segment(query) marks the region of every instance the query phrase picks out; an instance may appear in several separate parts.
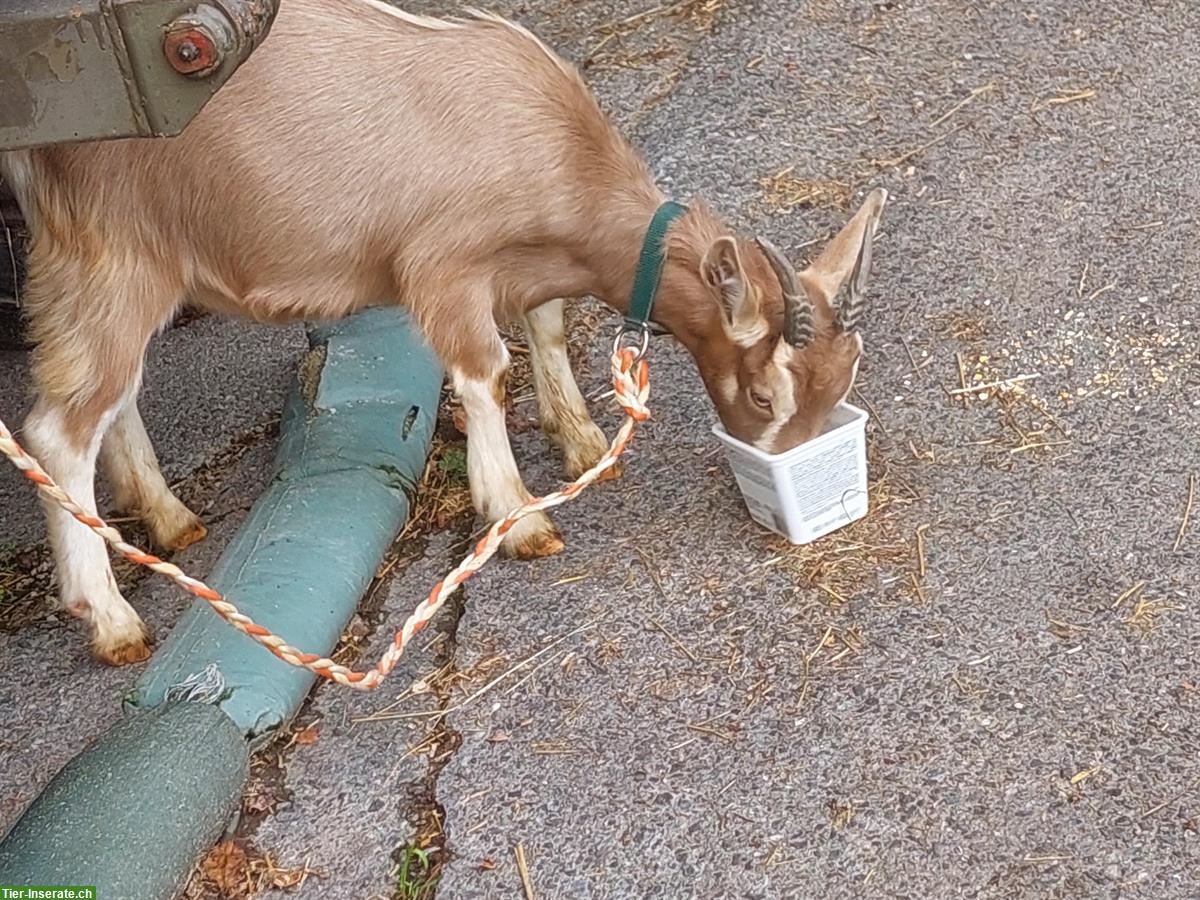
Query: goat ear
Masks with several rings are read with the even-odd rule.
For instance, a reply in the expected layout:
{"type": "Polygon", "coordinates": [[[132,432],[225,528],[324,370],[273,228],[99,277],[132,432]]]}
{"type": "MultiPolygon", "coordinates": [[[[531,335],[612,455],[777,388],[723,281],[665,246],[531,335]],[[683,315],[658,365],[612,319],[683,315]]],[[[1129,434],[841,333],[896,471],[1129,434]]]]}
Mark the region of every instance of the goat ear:
{"type": "Polygon", "coordinates": [[[757,332],[761,317],[759,296],[746,274],[736,240],[728,235],[717,239],[709,248],[701,264],[701,277],[707,285],[718,293],[735,335],[757,332]]]}
{"type": "Polygon", "coordinates": [[[861,317],[871,262],[874,235],[888,197],[887,192],[880,187],[870,194],[860,209],[817,258],[800,276],[801,280],[810,291],[822,297],[833,307],[836,296],[846,287],[846,297],[835,308],[835,321],[840,331],[849,332],[856,328],[861,317]]]}

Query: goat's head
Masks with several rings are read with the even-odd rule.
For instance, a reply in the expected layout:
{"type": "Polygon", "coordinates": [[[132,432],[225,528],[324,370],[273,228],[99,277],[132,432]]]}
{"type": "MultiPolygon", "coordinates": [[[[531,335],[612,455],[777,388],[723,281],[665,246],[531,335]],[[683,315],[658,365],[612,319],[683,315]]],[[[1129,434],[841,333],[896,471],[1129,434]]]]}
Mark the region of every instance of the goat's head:
{"type": "Polygon", "coordinates": [[[862,312],[874,234],[888,195],[879,188],[809,267],[800,272],[768,241],[742,242],[726,235],[713,240],[700,261],[699,276],[703,289],[715,294],[722,312],[720,331],[693,343],[692,350],[724,427],[731,435],[766,452],[778,454],[818,435],[832,409],[846,398],[855,380],[863,344],[857,329],[862,312]]]}

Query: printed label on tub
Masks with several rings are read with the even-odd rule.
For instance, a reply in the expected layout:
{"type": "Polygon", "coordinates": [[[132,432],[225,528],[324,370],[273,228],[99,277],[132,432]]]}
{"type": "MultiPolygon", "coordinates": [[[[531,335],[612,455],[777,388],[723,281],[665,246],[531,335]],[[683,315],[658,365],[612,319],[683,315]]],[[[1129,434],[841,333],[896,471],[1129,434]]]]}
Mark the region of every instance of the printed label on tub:
{"type": "Polygon", "coordinates": [[[765,502],[762,498],[746,491],[743,486],[743,498],[748,511],[753,520],[764,527],[785,531],[787,526],[780,513],[769,500],[765,502]]]}
{"type": "Polygon", "coordinates": [[[841,514],[843,508],[843,499],[848,490],[858,492],[857,468],[857,442],[853,438],[831,447],[819,454],[792,467],[789,474],[797,508],[805,519],[814,519],[834,508],[841,514]]]}
{"type": "Polygon", "coordinates": [[[742,456],[731,456],[730,461],[731,467],[744,489],[751,485],[756,486],[764,490],[768,497],[773,497],[775,489],[771,472],[768,468],[757,465],[752,461],[742,456]]]}

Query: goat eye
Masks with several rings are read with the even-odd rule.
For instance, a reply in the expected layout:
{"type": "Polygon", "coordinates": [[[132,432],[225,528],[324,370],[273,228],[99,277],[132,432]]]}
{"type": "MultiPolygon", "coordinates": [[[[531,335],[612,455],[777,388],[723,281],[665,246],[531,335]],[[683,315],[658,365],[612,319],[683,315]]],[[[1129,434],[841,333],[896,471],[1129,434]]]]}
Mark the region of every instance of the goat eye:
{"type": "Polygon", "coordinates": [[[771,399],[757,390],[751,389],[750,394],[751,400],[756,406],[765,411],[771,411],[772,407],[771,399]]]}

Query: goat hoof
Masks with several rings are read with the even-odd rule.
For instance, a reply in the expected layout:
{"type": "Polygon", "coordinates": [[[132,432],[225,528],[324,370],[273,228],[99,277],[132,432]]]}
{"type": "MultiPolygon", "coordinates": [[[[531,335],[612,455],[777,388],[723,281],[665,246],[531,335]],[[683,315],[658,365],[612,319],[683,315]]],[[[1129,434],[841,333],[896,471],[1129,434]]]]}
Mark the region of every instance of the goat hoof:
{"type": "Polygon", "coordinates": [[[93,640],[92,647],[93,655],[101,662],[109,666],[118,667],[145,661],[151,656],[150,639],[144,625],[139,622],[138,627],[132,634],[109,638],[102,640],[98,637],[93,640]]]}
{"type": "MultiPolygon", "coordinates": [[[[573,445],[568,445],[565,449],[565,470],[570,480],[575,480],[598,463],[609,450],[609,445],[601,432],[597,428],[594,435],[573,445]]],[[[620,477],[625,466],[619,460],[596,480],[601,481],[615,480],[620,477]]]]}
{"type": "Polygon", "coordinates": [[[188,511],[185,516],[180,516],[173,519],[156,519],[148,524],[152,541],[162,550],[170,552],[181,551],[207,537],[207,530],[198,517],[188,511]]]}
{"type": "Polygon", "coordinates": [[[538,513],[529,516],[519,522],[509,533],[502,547],[506,555],[519,559],[532,559],[546,557],[560,553],[565,547],[561,534],[547,515],[538,513]]]}
{"type": "Polygon", "coordinates": [[[205,539],[207,535],[207,529],[198,519],[189,529],[175,536],[175,538],[167,543],[168,550],[179,551],[205,539]]]}
{"type": "MultiPolygon", "coordinates": [[[[600,457],[586,460],[569,459],[565,467],[568,478],[573,481],[577,479],[596,464],[600,457]]],[[[624,464],[618,460],[595,480],[599,482],[618,480],[624,472],[624,464]]]]}
{"type": "Polygon", "coordinates": [[[624,464],[618,460],[611,467],[606,470],[597,478],[597,482],[615,481],[621,478],[624,473],[624,464]]]}

